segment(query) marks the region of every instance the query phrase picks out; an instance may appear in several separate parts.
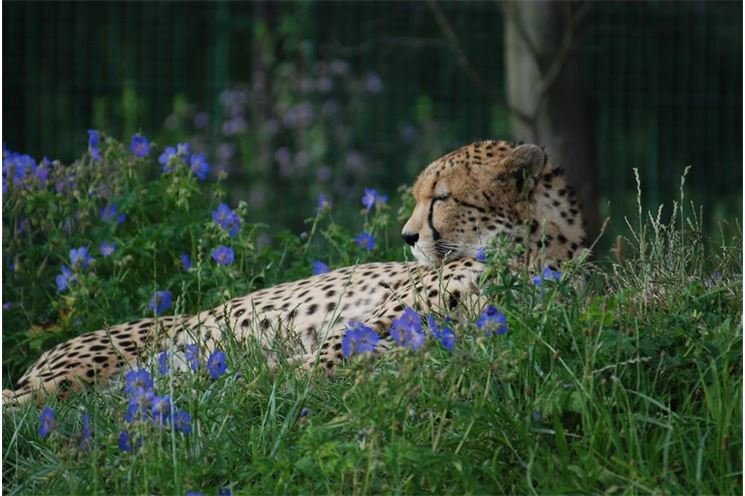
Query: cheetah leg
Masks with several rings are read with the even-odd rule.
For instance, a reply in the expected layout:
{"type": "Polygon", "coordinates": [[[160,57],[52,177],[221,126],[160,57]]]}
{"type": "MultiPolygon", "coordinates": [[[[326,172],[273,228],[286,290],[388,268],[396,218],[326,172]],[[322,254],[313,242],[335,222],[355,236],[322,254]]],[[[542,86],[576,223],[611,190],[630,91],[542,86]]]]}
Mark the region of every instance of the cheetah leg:
{"type": "MultiPolygon", "coordinates": [[[[376,355],[393,348],[395,344],[390,335],[390,329],[393,319],[399,317],[406,306],[412,307],[417,311],[445,313],[463,304],[469,306],[483,304],[485,300],[479,296],[478,281],[484,265],[468,259],[463,259],[447,265],[440,272],[434,272],[411,283],[405,291],[391,292],[376,309],[365,324],[371,327],[381,338],[376,348],[376,355]]],[[[329,335],[321,345],[318,358],[314,357],[304,365],[307,370],[317,366],[332,375],[339,364],[343,362],[342,341],[347,327],[341,327],[329,335]]]]}
{"type": "MultiPolygon", "coordinates": [[[[376,355],[384,353],[396,345],[390,335],[391,324],[395,318],[399,317],[406,306],[412,307],[418,312],[422,310],[427,312],[446,313],[453,310],[460,305],[471,307],[485,304],[485,300],[479,295],[478,282],[484,266],[480,263],[470,259],[462,259],[443,266],[441,271],[433,272],[421,278],[414,280],[402,290],[390,293],[376,308],[365,324],[371,327],[381,338],[375,350],[376,355]]],[[[331,375],[335,373],[337,366],[343,362],[342,341],[347,327],[342,327],[329,335],[321,346],[318,359],[314,356],[312,360],[305,363],[306,370],[317,365],[331,375]]]]}
{"type": "Polygon", "coordinates": [[[83,384],[105,381],[114,375],[134,365],[146,350],[159,347],[179,316],[172,317],[148,318],[81,335],[62,343],[43,353],[20,379],[15,390],[3,390],[3,404],[22,404],[34,399],[41,401],[44,397],[69,388],[80,389],[83,384]]]}

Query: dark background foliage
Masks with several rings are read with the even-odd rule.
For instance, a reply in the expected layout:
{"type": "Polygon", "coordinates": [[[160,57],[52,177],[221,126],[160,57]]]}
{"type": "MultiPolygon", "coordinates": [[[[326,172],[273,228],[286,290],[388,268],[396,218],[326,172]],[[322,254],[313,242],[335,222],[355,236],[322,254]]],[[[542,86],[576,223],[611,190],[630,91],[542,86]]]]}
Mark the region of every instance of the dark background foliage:
{"type": "MultiPolygon", "coordinates": [[[[319,191],[347,200],[358,197],[364,185],[390,191],[413,180],[417,171],[444,151],[476,139],[510,137],[509,112],[505,103],[504,44],[504,4],[488,2],[419,2],[313,2],[253,3],[219,1],[215,2],[10,2],[3,5],[4,143],[13,150],[72,162],[85,147],[86,129],[94,127],[126,140],[138,129],[161,144],[198,138],[214,163],[232,172],[233,198],[249,199],[254,219],[298,228],[319,191]],[[317,82],[328,74],[333,60],[348,63],[348,77],[334,79],[331,91],[303,87],[303,81],[317,82]],[[311,109],[306,121],[291,129],[282,125],[289,111],[311,109]],[[234,114],[242,114],[244,126],[224,132],[234,114]],[[225,90],[238,90],[244,103],[230,104],[225,90]],[[337,106],[335,116],[324,115],[324,104],[337,106]],[[437,22],[436,9],[448,20],[447,29],[437,22]],[[291,206],[281,200],[291,194],[294,200],[291,206]]],[[[741,2],[695,2],[592,2],[581,5],[585,10],[576,45],[589,95],[599,181],[601,217],[610,216],[617,230],[634,204],[635,187],[631,168],[639,167],[648,206],[673,201],[684,166],[695,166],[688,182],[694,198],[705,206],[707,220],[731,218],[742,198],[742,57],[741,2]]]]}

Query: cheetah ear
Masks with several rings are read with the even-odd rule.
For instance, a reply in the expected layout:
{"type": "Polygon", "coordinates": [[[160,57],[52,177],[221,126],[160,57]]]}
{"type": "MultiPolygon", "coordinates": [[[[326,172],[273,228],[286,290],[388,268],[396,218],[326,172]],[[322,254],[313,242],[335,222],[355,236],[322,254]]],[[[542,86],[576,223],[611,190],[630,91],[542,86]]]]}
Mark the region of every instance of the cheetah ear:
{"type": "Polygon", "coordinates": [[[523,144],[514,149],[511,153],[502,160],[500,164],[505,171],[521,171],[530,176],[537,176],[547,161],[547,156],[540,146],[530,144],[523,144]]]}
{"type": "Polygon", "coordinates": [[[545,153],[539,146],[531,144],[523,144],[516,148],[500,162],[501,170],[498,174],[496,180],[503,185],[500,187],[507,190],[513,189],[508,186],[513,185],[517,194],[532,191],[537,181],[537,178],[547,161],[547,157],[545,153]]]}

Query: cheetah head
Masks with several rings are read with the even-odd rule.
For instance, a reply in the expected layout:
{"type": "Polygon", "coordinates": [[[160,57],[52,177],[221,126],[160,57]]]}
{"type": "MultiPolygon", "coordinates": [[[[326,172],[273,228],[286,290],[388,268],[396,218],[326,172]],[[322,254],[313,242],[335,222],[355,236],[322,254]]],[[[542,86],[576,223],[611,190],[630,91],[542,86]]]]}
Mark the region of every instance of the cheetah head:
{"type": "MultiPolygon", "coordinates": [[[[569,216],[568,209],[576,203],[564,184],[562,176],[558,185],[555,180],[561,173],[552,171],[544,151],[536,145],[526,144],[518,146],[502,141],[482,141],[460,148],[434,161],[418,177],[413,188],[416,205],[412,214],[403,227],[402,236],[419,262],[426,265],[439,265],[447,261],[467,257],[475,257],[480,247],[486,247],[496,236],[504,236],[517,242],[530,242],[530,235],[537,237],[539,224],[555,236],[559,236],[568,242],[567,251],[574,243],[561,233],[566,232],[578,241],[582,236],[582,232],[572,233],[572,227],[558,214],[569,216]],[[544,191],[556,187],[567,198],[560,198],[567,211],[556,208],[551,202],[553,197],[544,191]]],[[[566,252],[562,252],[561,258],[566,258],[566,252]]]]}

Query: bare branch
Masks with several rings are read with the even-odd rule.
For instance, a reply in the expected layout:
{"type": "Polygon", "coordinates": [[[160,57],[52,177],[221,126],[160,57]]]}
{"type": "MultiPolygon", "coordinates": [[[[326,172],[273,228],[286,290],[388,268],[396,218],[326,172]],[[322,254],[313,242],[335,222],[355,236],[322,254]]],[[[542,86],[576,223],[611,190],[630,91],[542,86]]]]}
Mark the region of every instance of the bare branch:
{"type": "Polygon", "coordinates": [[[465,52],[455,32],[444,14],[435,0],[428,0],[428,5],[445,37],[450,42],[450,47],[455,54],[457,62],[466,72],[474,85],[484,94],[493,100],[498,101],[512,114],[529,126],[534,127],[535,119],[521,110],[514,107],[508,103],[498,94],[482,81],[483,80],[477,70],[471,65],[465,52]]]}

